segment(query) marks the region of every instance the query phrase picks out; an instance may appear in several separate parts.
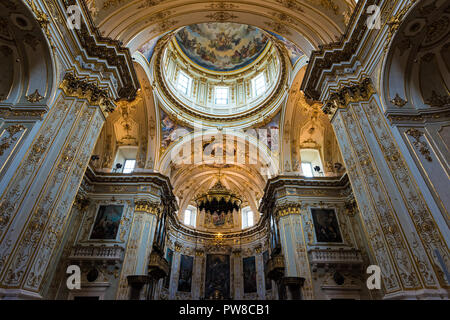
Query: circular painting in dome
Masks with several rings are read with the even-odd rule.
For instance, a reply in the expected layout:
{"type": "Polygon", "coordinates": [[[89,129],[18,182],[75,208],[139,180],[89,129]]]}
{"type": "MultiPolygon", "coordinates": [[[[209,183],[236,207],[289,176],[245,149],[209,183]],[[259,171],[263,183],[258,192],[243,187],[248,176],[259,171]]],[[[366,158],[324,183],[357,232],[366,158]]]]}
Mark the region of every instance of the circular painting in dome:
{"type": "Polygon", "coordinates": [[[213,71],[233,71],[245,67],[254,61],[264,50],[268,42],[268,38],[264,32],[257,28],[247,25],[232,23],[205,23],[187,26],[177,32],[176,39],[179,46],[185,55],[194,62],[200,66],[213,71]]]}

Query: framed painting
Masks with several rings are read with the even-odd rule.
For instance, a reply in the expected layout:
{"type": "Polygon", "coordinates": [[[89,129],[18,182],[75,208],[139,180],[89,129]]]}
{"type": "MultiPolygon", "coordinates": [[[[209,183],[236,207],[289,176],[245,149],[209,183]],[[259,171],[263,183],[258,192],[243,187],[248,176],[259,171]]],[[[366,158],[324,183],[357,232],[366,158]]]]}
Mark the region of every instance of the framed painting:
{"type": "Polygon", "coordinates": [[[230,259],[229,255],[211,254],[207,255],[206,264],[205,287],[205,291],[206,299],[211,299],[218,296],[224,299],[229,298],[230,294],[230,259]]]}
{"type": "Polygon", "coordinates": [[[249,257],[243,258],[243,267],[244,289],[244,293],[253,293],[257,292],[256,270],[255,257],[253,256],[249,257]]]}
{"type": "Polygon", "coordinates": [[[272,288],[272,282],[267,276],[267,267],[266,265],[269,259],[269,252],[267,251],[266,250],[263,254],[264,271],[265,275],[265,289],[267,290],[271,290],[272,288]]]}
{"type": "Polygon", "coordinates": [[[317,242],[328,243],[342,243],[342,238],[336,214],[335,209],[311,208],[311,214],[313,219],[316,236],[317,242]]]}
{"type": "Polygon", "coordinates": [[[193,262],[193,258],[194,257],[190,256],[181,255],[180,267],[180,271],[178,283],[178,291],[183,292],[191,292],[192,282],[193,262]]]}
{"type": "Polygon", "coordinates": [[[94,225],[91,232],[90,239],[93,240],[114,240],[116,239],[122,216],[124,205],[99,205],[98,211],[94,225]]]}

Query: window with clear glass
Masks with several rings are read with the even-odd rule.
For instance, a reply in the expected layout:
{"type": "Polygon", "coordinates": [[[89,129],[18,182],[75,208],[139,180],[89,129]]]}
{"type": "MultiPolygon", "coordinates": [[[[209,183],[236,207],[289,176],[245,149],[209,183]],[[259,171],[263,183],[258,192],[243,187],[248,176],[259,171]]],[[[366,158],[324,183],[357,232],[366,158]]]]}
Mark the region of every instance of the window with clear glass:
{"type": "Polygon", "coordinates": [[[250,208],[248,207],[242,209],[242,227],[243,229],[251,227],[254,225],[254,215],[250,208]]]}
{"type": "Polygon", "coordinates": [[[317,177],[324,176],[323,169],[320,153],[319,149],[300,149],[300,156],[302,164],[302,172],[305,177],[317,177]]]}
{"type": "Polygon", "coordinates": [[[136,161],[137,160],[125,160],[123,171],[123,173],[129,173],[133,172],[135,167],[136,161]]]}
{"type": "Polygon", "coordinates": [[[225,87],[216,87],[215,90],[215,104],[218,105],[227,105],[229,100],[229,88],[225,87]]]}
{"type": "Polygon", "coordinates": [[[178,75],[177,80],[177,89],[185,95],[188,95],[189,91],[190,81],[190,79],[187,75],[182,72],[181,71],[178,75]]]}
{"type": "Polygon", "coordinates": [[[185,210],[184,215],[184,224],[190,226],[195,227],[196,221],[196,212],[195,208],[189,208],[185,210]]]}
{"type": "Polygon", "coordinates": [[[260,74],[255,78],[253,80],[253,84],[255,95],[255,96],[259,96],[263,94],[264,93],[266,89],[266,85],[265,81],[264,74],[260,74]]]}
{"type": "Polygon", "coordinates": [[[309,162],[303,162],[301,163],[303,175],[306,177],[311,177],[315,176],[313,174],[312,164],[309,162]]]}

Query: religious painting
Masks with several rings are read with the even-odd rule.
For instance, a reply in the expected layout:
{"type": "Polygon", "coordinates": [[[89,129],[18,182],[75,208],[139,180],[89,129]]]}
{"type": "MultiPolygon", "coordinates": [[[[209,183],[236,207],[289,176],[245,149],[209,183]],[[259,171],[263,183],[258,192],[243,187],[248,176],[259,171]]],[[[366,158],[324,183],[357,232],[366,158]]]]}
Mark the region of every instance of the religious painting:
{"type": "Polygon", "coordinates": [[[168,249],[166,253],[166,260],[168,261],[169,269],[168,275],[164,278],[164,287],[168,289],[170,284],[171,271],[172,267],[173,255],[173,250],[169,248],[168,249]]]}
{"type": "Polygon", "coordinates": [[[212,254],[208,254],[206,261],[205,289],[206,299],[220,298],[225,299],[229,298],[230,294],[230,259],[229,255],[212,254]]]}
{"type": "Polygon", "coordinates": [[[232,23],[203,23],[188,26],[180,30],[175,36],[178,45],[184,54],[195,63],[204,68],[214,71],[221,71],[219,72],[238,70],[252,63],[264,50],[268,42],[268,36],[261,30],[252,26],[232,23]]]}
{"type": "Polygon", "coordinates": [[[141,46],[138,50],[141,54],[142,53],[149,62],[152,58],[154,51],[158,42],[161,38],[161,37],[165,35],[165,34],[158,36],[150,40],[141,46]]]}
{"type": "Polygon", "coordinates": [[[162,110],[160,110],[161,118],[161,133],[162,131],[161,137],[162,141],[161,142],[161,148],[167,149],[171,143],[188,134],[192,131],[192,129],[179,125],[174,121],[162,110]]]}
{"type": "Polygon", "coordinates": [[[190,256],[181,255],[180,268],[179,278],[178,285],[178,291],[183,292],[191,292],[192,282],[193,262],[193,258],[194,257],[190,256]]]}
{"type": "Polygon", "coordinates": [[[305,55],[303,51],[298,48],[295,44],[281,36],[275,33],[265,30],[267,32],[278,39],[281,43],[282,42],[286,49],[292,65],[294,66],[299,59],[303,56],[305,55]]]}
{"type": "Polygon", "coordinates": [[[272,288],[272,281],[268,278],[267,273],[267,263],[269,259],[269,252],[267,251],[266,250],[263,254],[264,271],[265,275],[265,286],[266,290],[271,290],[272,288]]]}
{"type": "Polygon", "coordinates": [[[225,225],[226,221],[233,217],[232,216],[231,213],[226,213],[223,211],[220,212],[216,211],[212,214],[212,223],[217,227],[225,225]]]}
{"type": "Polygon", "coordinates": [[[124,205],[101,205],[98,210],[98,211],[94,226],[91,233],[90,239],[103,240],[112,240],[116,239],[123,211],[124,205]]]}
{"type": "Polygon", "coordinates": [[[252,293],[257,292],[256,270],[255,257],[253,256],[251,257],[243,258],[243,267],[244,289],[244,293],[252,293]]]}
{"type": "Polygon", "coordinates": [[[324,209],[312,208],[311,212],[314,224],[317,242],[334,243],[342,243],[342,239],[335,210],[333,209],[324,209]]]}

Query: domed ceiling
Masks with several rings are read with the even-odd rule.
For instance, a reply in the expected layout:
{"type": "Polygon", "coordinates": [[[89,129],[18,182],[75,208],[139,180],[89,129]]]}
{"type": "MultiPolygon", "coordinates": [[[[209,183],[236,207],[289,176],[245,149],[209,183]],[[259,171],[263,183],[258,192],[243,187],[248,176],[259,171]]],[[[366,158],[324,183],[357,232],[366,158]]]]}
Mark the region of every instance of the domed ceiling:
{"type": "Polygon", "coordinates": [[[224,72],[237,70],[247,66],[257,59],[264,50],[269,40],[265,33],[259,29],[248,25],[232,23],[203,23],[187,26],[177,32],[176,37],[177,43],[184,54],[196,64],[211,71],[224,72]]]}

